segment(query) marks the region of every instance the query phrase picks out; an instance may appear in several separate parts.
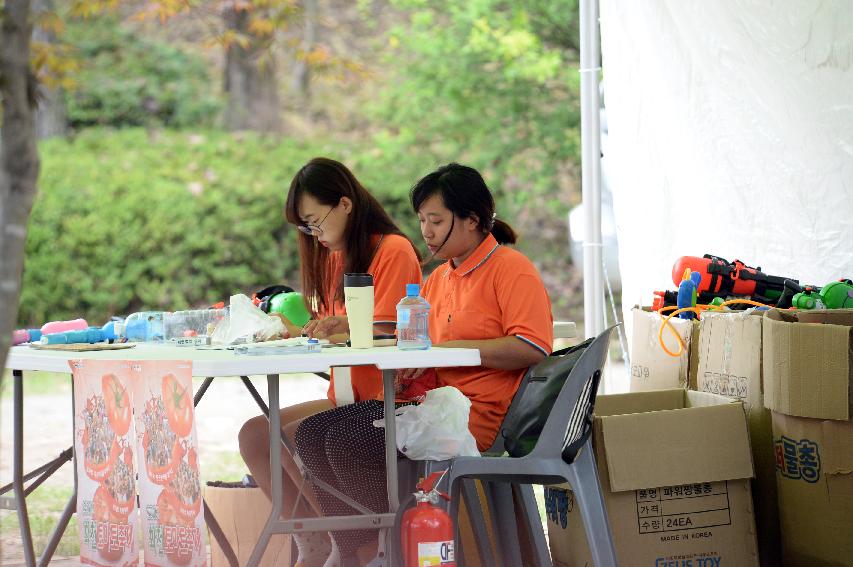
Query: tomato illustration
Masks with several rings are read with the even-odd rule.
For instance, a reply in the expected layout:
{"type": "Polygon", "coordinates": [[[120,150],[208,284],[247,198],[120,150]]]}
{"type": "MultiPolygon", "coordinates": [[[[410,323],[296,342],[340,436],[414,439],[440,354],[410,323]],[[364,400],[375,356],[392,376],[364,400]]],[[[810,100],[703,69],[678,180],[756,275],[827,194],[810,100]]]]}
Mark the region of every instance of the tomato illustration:
{"type": "Polygon", "coordinates": [[[176,498],[170,489],[167,488],[162,490],[157,500],[157,506],[159,522],[164,525],[177,525],[179,521],[175,507],[176,498]]]}
{"type": "MultiPolygon", "coordinates": [[[[178,498],[176,494],[172,490],[167,488],[162,491],[157,500],[157,506],[159,521],[164,530],[164,539],[169,539],[168,534],[178,529],[192,526],[182,522],[176,509],[178,498]]],[[[180,565],[186,565],[192,560],[193,556],[191,551],[164,542],[165,553],[167,557],[173,564],[180,565]]]]}
{"type": "Polygon", "coordinates": [[[182,386],[174,375],[170,373],[163,376],[162,381],[162,393],[163,403],[165,407],[169,424],[175,434],[181,437],[185,437],[189,435],[192,429],[193,417],[193,402],[192,393],[182,386]]]}
{"type": "Polygon", "coordinates": [[[129,394],[124,386],[115,374],[106,374],[102,376],[102,390],[106,407],[107,417],[112,428],[115,434],[119,436],[123,436],[127,434],[131,421],[132,411],[129,394]]]}
{"type": "MultiPolygon", "coordinates": [[[[111,511],[111,504],[112,499],[104,486],[99,486],[94,495],[93,500],[93,518],[96,522],[103,523],[127,523],[127,518],[116,517],[111,511]]],[[[107,538],[98,538],[96,545],[99,555],[104,559],[108,561],[115,561],[123,555],[124,549],[120,547],[117,548],[110,545],[107,538]]]]}

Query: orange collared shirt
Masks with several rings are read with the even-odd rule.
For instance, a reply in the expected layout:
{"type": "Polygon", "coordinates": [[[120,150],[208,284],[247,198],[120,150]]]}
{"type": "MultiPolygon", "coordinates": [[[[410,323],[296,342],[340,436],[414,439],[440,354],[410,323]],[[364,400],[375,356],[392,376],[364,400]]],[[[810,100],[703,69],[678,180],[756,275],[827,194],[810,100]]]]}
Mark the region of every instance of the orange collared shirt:
{"type": "MultiPolygon", "coordinates": [[[[434,344],[455,340],[480,340],[514,336],[547,354],[551,352],[553,340],[553,321],[550,301],[539,273],[527,257],[514,249],[499,245],[490,233],[472,255],[455,269],[450,261],[438,267],[429,277],[423,288],[423,294],[431,306],[429,318],[430,337],[434,344]]],[[[508,371],[479,367],[437,368],[437,386],[455,386],[472,401],[469,428],[477,441],[478,449],[484,450],[491,446],[526,369],[508,371]]]]}
{"type": "MultiPolygon", "coordinates": [[[[422,274],[420,264],[412,244],[403,236],[388,234],[381,237],[376,236],[374,240],[378,248],[368,269],[374,278],[374,322],[396,324],[396,306],[400,299],[406,295],[405,286],[409,283],[422,283],[422,274]]],[[[364,401],[374,399],[382,393],[382,380],[381,371],[372,366],[357,366],[349,369],[354,401],[364,401]]],[[[332,305],[332,312],[321,314],[322,316],[345,315],[346,311],[343,302],[335,301],[334,294],[337,284],[343,276],[343,255],[337,251],[329,255],[331,267],[329,272],[331,281],[327,293],[327,304],[332,305]]],[[[334,368],[327,395],[332,402],[336,404],[335,387],[334,368]]]]}

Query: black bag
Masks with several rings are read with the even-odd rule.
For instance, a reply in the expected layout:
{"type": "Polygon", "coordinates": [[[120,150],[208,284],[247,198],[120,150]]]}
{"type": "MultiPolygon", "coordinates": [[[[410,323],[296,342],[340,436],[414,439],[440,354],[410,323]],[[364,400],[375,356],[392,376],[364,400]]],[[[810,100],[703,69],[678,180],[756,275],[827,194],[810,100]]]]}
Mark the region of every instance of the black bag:
{"type": "Polygon", "coordinates": [[[534,447],[557,398],[572,369],[583,353],[594,339],[590,338],[581,344],[554,352],[528,371],[522,386],[516,394],[504,420],[501,431],[505,448],[511,457],[522,457],[528,454],[534,447]]]}

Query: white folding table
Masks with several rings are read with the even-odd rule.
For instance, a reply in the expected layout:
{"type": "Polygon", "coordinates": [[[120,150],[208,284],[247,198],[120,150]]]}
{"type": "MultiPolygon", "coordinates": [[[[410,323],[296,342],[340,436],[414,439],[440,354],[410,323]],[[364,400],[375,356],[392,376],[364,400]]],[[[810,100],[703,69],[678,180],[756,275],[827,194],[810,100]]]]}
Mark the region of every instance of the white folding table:
{"type": "MultiPolygon", "coordinates": [[[[269,408],[279,408],[279,375],[291,373],[323,373],[331,367],[372,365],[382,370],[385,400],[386,459],[389,513],[285,520],[281,520],[282,478],[280,444],[282,440],[279,411],[268,411],[270,427],[270,448],[272,511],[247,565],[253,567],[259,563],[272,534],[355,529],[382,529],[386,537],[380,539],[380,550],[387,550],[389,530],[394,524],[394,515],[399,506],[393,394],[394,370],[402,368],[476,366],[480,364],[479,350],[434,348],[421,351],[401,351],[394,347],[355,349],[343,347],[324,348],[320,353],[267,356],[238,355],[226,350],[208,350],[138,343],[133,349],[80,352],[38,350],[21,345],[10,349],[6,365],[13,373],[14,386],[13,399],[13,482],[0,493],[12,488],[14,498],[3,498],[0,505],[18,512],[25,560],[28,566],[48,564],[76,507],[76,474],[74,492],[60,518],[41,557],[35,559],[25,497],[65,462],[74,459],[73,447],[51,462],[25,474],[23,470],[23,397],[23,371],[45,371],[70,373],[69,359],[143,360],[192,360],[193,376],[207,378],[194,397],[197,404],[214,377],[240,376],[263,410],[266,406],[246,377],[263,373],[267,378],[269,408]],[[35,479],[27,488],[23,483],[35,479]]],[[[218,525],[205,505],[205,511],[211,531],[220,543],[224,541],[218,525]]],[[[229,554],[232,564],[237,565],[233,551],[229,554]]],[[[385,565],[389,565],[390,554],[386,553],[385,565]]],[[[225,541],[224,549],[231,550],[225,541]]]]}

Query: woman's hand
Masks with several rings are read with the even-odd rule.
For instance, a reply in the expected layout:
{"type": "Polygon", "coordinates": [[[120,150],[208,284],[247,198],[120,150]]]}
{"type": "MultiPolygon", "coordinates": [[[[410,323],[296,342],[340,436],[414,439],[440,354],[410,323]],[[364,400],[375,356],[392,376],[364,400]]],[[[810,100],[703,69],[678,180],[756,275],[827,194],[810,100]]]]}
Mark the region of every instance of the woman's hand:
{"type": "Polygon", "coordinates": [[[302,331],[302,329],[294,324],[286,317],[282,314],[277,312],[268,313],[270,316],[274,316],[280,319],[284,325],[286,329],[285,333],[283,333],[281,338],[299,337],[302,331]]]}
{"type": "Polygon", "coordinates": [[[318,320],[310,320],[301,331],[301,332],[311,338],[328,339],[333,336],[340,335],[348,335],[349,331],[348,319],[344,316],[333,316],[318,320]]]}

